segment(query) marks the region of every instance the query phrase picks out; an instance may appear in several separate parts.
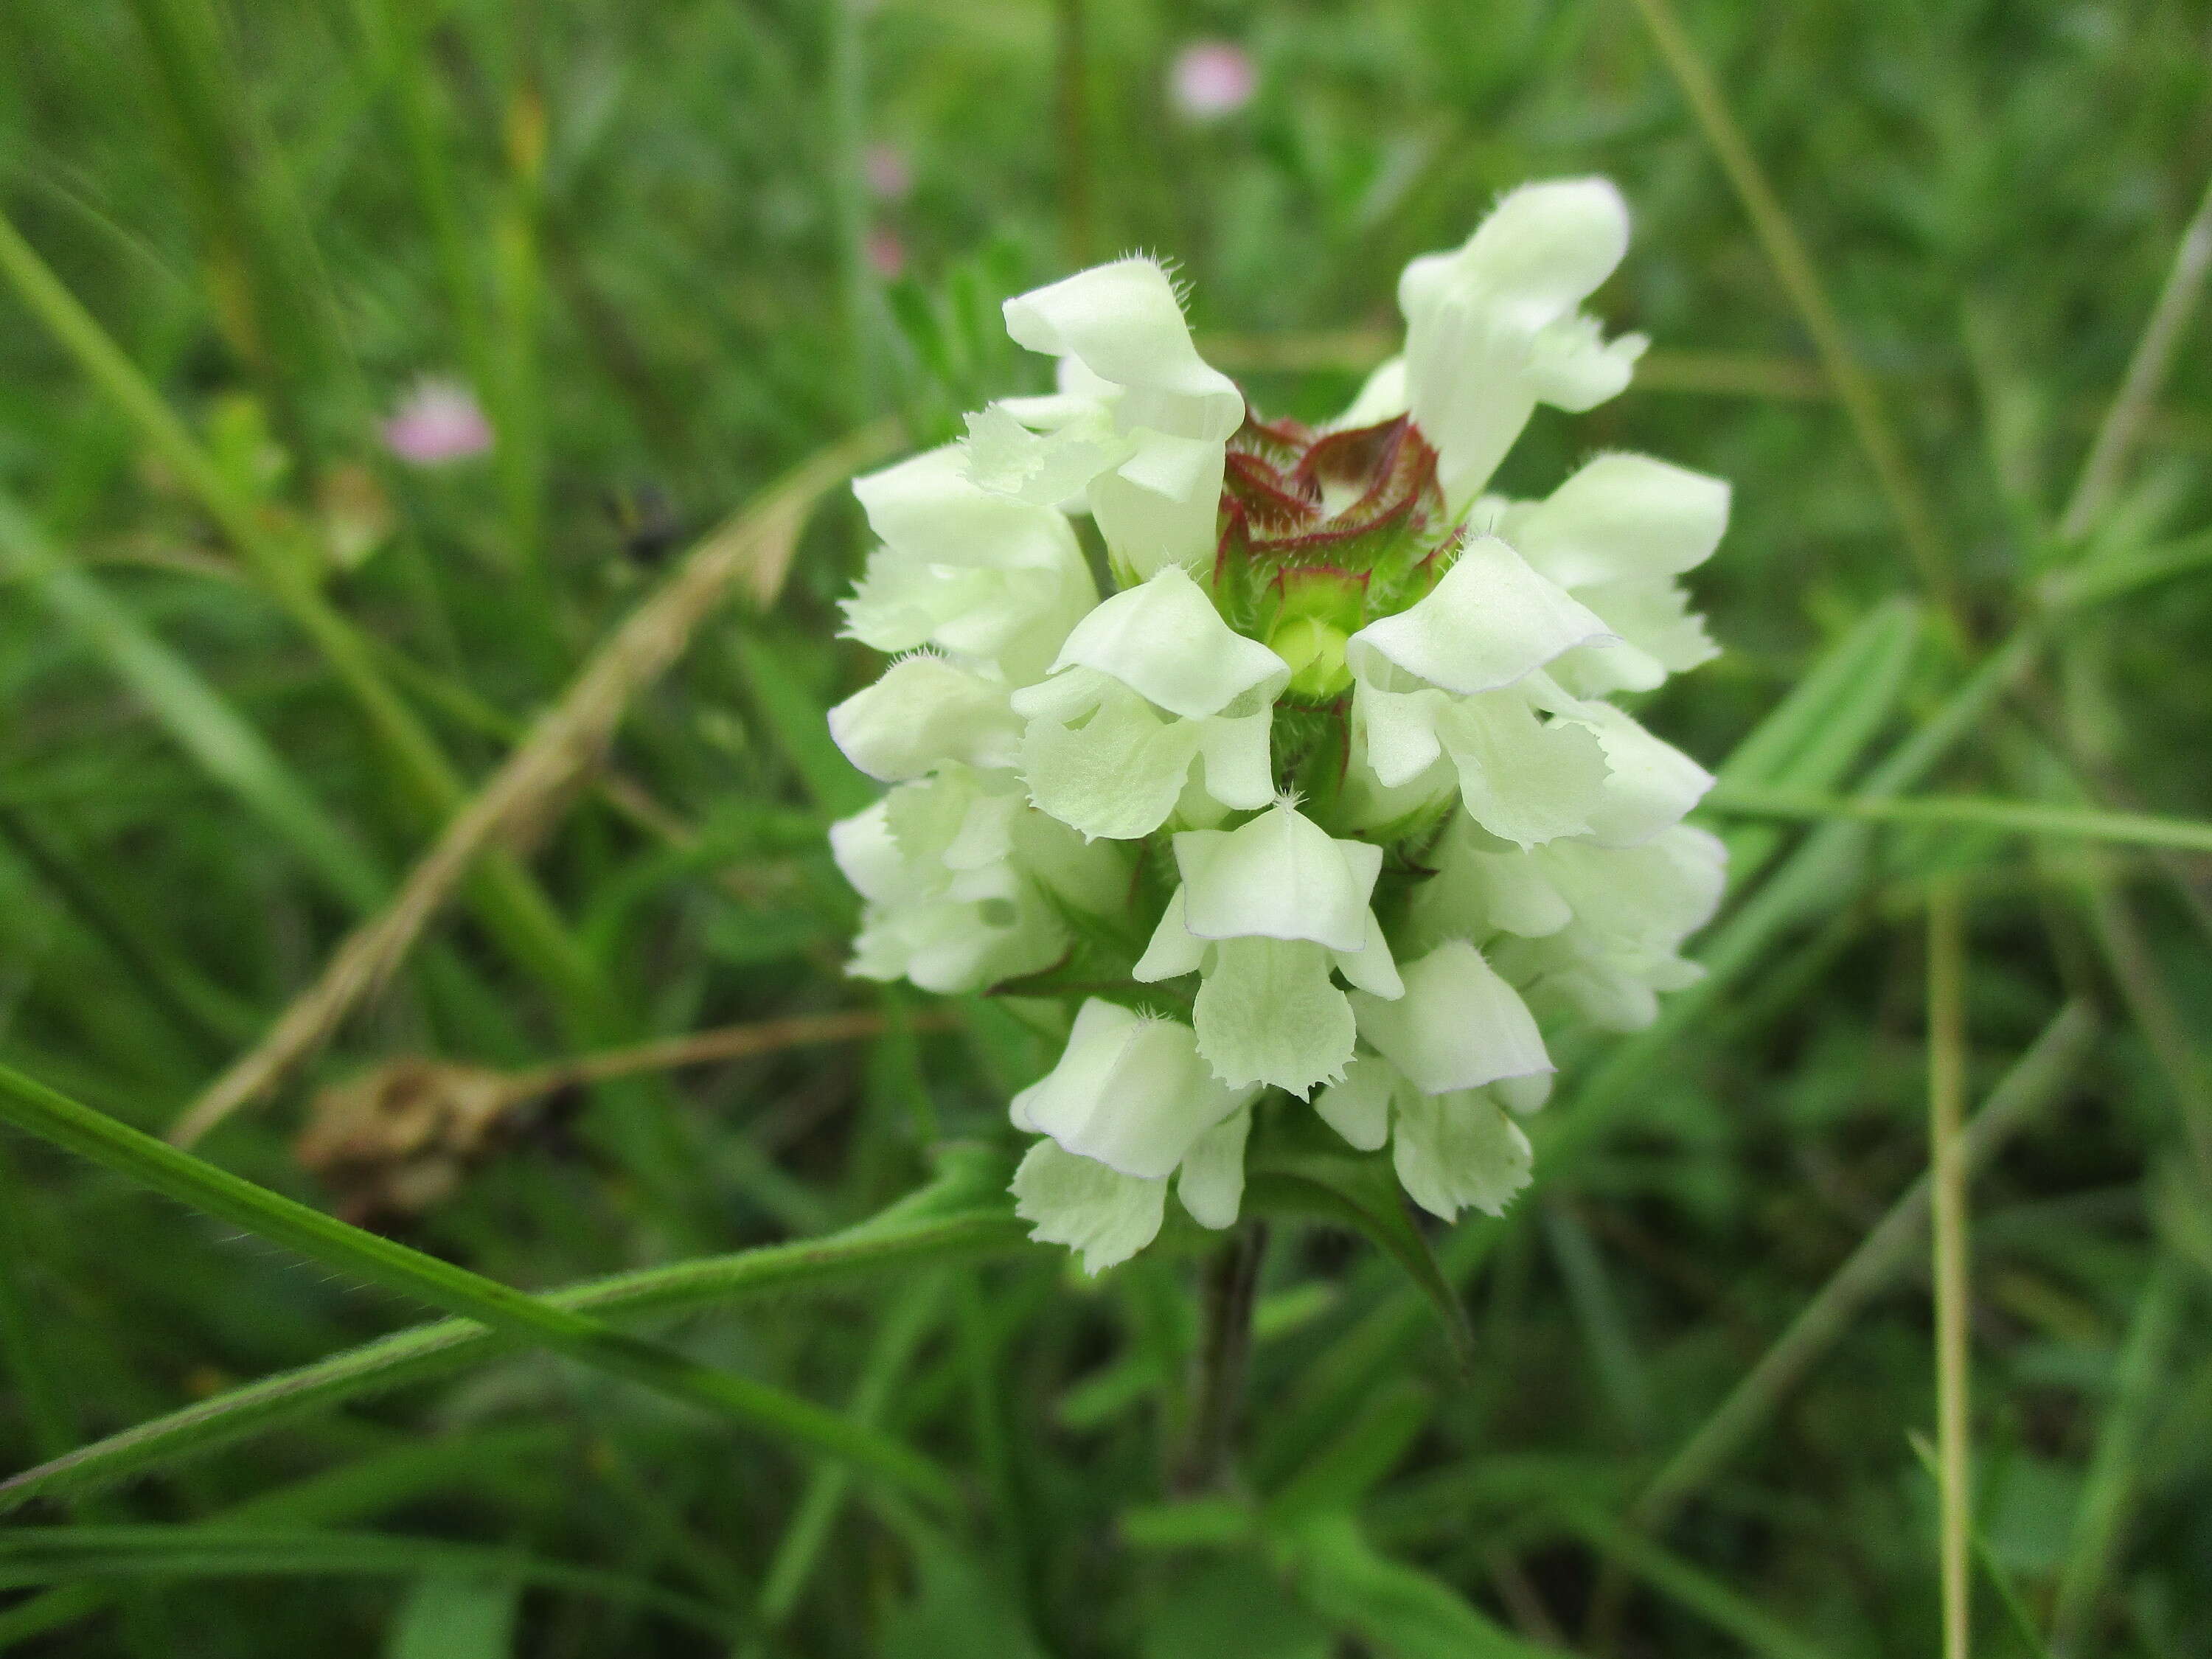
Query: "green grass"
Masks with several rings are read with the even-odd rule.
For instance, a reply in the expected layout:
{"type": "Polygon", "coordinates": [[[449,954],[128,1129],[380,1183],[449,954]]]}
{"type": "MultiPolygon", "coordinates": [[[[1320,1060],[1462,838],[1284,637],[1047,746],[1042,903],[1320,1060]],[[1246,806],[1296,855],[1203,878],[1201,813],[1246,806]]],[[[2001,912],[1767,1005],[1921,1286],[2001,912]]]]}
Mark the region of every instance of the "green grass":
{"type": "Polygon", "coordinates": [[[1890,1655],[1939,1651],[1941,1512],[1926,1200],[1926,908],[1943,891],[1963,904],[1974,1652],[2173,1659],[2212,1650],[2212,368],[2179,295],[2164,303],[2170,368],[2100,443],[2212,168],[2212,74],[2195,4],[1598,0],[1162,4],[1159,0],[699,0],[625,9],[558,0],[32,0],[9,11],[0,105],[0,1649],[96,1659],[279,1655],[1063,1656],[1890,1655]],[[1004,1204],[1005,1099],[1048,1058],[1015,1008],[885,997],[837,972],[854,911],[820,837],[865,795],[819,721],[872,668],[835,635],[834,601],[866,550],[848,501],[815,512],[775,607],[722,606],[623,720],[608,775],[489,860],[304,1073],[181,1156],[157,1136],[276,1018],[686,546],[811,457],[884,416],[926,443],[987,396],[1039,383],[995,326],[1000,297],[1132,246],[1175,258],[1201,335],[1267,410],[1317,417],[1341,404],[1386,335],[1396,272],[1528,177],[1615,178],[1638,215],[1634,247],[1598,307],[1656,343],[1644,386],[1582,418],[1541,413],[1500,483],[1531,494],[1594,448],[1641,448],[1735,481],[1734,526],[1694,585],[1728,654],[1638,712],[1723,777],[1705,819],[1732,845],[1731,906],[1697,946],[1711,973],[1640,1036],[1584,1045],[1536,1129],[1539,1184],[1507,1218],[1430,1234],[1279,1169],[1253,1188],[1274,1217],[1231,1490],[1176,1500],[1164,1478],[1189,1414],[1200,1240],[1181,1234],[1095,1285],[1019,1237],[1004,1204]],[[405,1056],[521,1070],[583,1051],[873,1001],[884,1036],[592,1086],[382,1238],[349,1226],[290,1146],[314,1088],[405,1056]],[[376,424],[422,374],[471,381],[504,438],[495,456],[433,472],[386,455],[376,424]],[[1255,104],[1210,126],[1170,112],[1165,65],[1199,33],[1243,40],[1264,71],[1255,104]],[[390,532],[357,567],[328,550],[337,489],[386,507],[390,532]],[[872,198],[860,163],[877,143],[908,158],[911,194],[872,198]]]}

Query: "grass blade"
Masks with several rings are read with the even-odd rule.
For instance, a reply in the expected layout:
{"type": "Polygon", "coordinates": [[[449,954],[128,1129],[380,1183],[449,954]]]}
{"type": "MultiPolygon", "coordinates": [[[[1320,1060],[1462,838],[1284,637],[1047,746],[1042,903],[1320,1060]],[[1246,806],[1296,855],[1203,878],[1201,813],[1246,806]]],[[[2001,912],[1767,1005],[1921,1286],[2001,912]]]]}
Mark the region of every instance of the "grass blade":
{"type": "Polygon", "coordinates": [[[1945,826],[2212,853],[2212,823],[2137,813],[2068,808],[2030,802],[1966,796],[1902,799],[1842,797],[1783,789],[1723,787],[1713,790],[1700,805],[1720,814],[1810,820],[1847,818],[1881,823],[1945,826]]]}
{"type": "Polygon", "coordinates": [[[1969,1534],[1972,1510],[1969,1404],[1967,1165],[1961,1136],[1966,1068],[1965,921],[1955,883],[1946,878],[1932,895],[1929,909],[1927,982],[1929,1042],[1929,1166],[1933,1199],[1933,1268],[1935,1279],[1943,1651],[1946,1659],[1968,1659],[1971,1653],[1969,1534]]]}
{"type": "Polygon", "coordinates": [[[0,1067],[0,1118],[166,1195],[356,1278],[480,1322],[487,1327],[751,1426],[767,1428],[941,1502],[951,1496],[950,1482],[935,1465],[896,1440],[778,1389],[698,1364],[673,1349],[622,1333],[583,1312],[543,1300],[345,1223],[256,1185],[115,1121],[5,1067],[0,1067]]]}
{"type": "MultiPolygon", "coordinates": [[[[604,1315],[676,1312],[799,1291],[842,1285],[892,1267],[1027,1249],[1027,1225],[1016,1219],[1003,1196],[1008,1171],[999,1158],[970,1147],[942,1153],[939,1178],[865,1223],[830,1237],[640,1270],[548,1293],[538,1300],[553,1309],[604,1315]]],[[[63,1496],[144,1474],[346,1401],[453,1374],[526,1346],[514,1336],[471,1319],[451,1319],[406,1330],[301,1368],[264,1378],[142,1424],[0,1483],[0,1513],[34,1499],[63,1496]]]]}

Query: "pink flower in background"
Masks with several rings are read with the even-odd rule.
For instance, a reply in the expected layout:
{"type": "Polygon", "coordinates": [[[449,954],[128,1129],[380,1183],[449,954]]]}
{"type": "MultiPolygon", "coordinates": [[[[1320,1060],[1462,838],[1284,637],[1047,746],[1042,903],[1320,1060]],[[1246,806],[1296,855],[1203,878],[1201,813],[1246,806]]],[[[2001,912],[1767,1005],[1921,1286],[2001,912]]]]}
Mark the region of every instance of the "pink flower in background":
{"type": "Polygon", "coordinates": [[[418,381],[381,428],[386,447],[400,459],[417,466],[436,466],[483,453],[493,447],[494,431],[470,387],[454,381],[428,379],[418,381]]]}
{"type": "Polygon", "coordinates": [[[867,146],[861,155],[861,172],[869,191],[878,198],[894,202],[905,199],[913,185],[912,168],[905,152],[894,143],[878,143],[867,146]]]}
{"type": "Polygon", "coordinates": [[[1234,43],[1217,40],[1194,42],[1177,54],[1170,70],[1170,87],[1172,100],[1182,114],[1193,120],[1212,120],[1232,113],[1250,101],[1257,88],[1258,71],[1249,54],[1234,43]]]}
{"type": "Polygon", "coordinates": [[[878,276],[887,280],[895,279],[902,273],[906,262],[906,252],[902,240],[895,230],[879,226],[869,231],[865,244],[865,256],[871,269],[878,276]]]}

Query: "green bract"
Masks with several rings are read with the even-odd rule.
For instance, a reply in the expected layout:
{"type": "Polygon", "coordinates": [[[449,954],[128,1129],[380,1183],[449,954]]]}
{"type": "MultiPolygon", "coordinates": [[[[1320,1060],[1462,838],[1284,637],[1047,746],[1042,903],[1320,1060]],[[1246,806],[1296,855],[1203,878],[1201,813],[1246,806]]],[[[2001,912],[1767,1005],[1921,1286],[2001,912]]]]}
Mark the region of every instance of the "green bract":
{"type": "Polygon", "coordinates": [[[838,862],[868,902],[850,971],[939,991],[1085,989],[1059,1063],[1011,1103],[1015,1124],[1040,1136],[1013,1182],[1021,1215],[1098,1271],[1142,1248],[1163,1224],[1166,1189],[1205,1227],[1236,1220],[1254,1111],[1314,1110],[1355,1150],[1388,1158],[1409,1197],[1440,1216],[1501,1209],[1529,1177],[1530,1148],[1514,1116],[1541,1107],[1553,1069],[1540,1021],[1635,1029],[1656,1017],[1656,995],[1695,980],[1678,946],[1717,905],[1725,862],[1717,842],[1680,822],[1712,780],[1606,698],[1652,688],[1715,652],[1677,579],[1714,551],[1729,514],[1725,484],[1644,456],[1601,454],[1539,502],[1483,493],[1537,403],[1584,410],[1625,386],[1642,339],[1607,341],[1578,307],[1625,253],[1627,214],[1610,184],[1588,179],[1530,185],[1507,197],[1460,250],[1414,260],[1399,287],[1407,344],[1329,428],[1262,421],[1195,350],[1169,279],[1151,260],[1124,258],[1007,302],[1012,337],[1059,360],[1056,394],[1003,401],[971,417],[968,439],[861,480],[855,489],[882,543],[847,609],[850,633],[903,658],[830,716],[836,742],[890,793],[832,832],[838,862]],[[1094,519],[1118,591],[1097,594],[1070,518],[1094,519]]]}

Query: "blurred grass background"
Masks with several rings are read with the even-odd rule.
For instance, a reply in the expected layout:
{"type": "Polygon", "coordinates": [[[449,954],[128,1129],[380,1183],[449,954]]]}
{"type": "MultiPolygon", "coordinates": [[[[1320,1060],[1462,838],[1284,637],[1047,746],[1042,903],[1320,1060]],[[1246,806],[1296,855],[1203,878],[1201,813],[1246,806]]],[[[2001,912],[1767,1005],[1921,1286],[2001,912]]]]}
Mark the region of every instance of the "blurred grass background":
{"type": "MultiPolygon", "coordinates": [[[[159,1133],[264,1030],[684,548],[810,457],[886,417],[923,444],[988,396],[1040,384],[996,325],[1001,297],[1131,247],[1176,261],[1203,343],[1267,411],[1325,416],[1389,345],[1395,274],[1527,178],[1607,173],[1638,215],[1633,250],[1597,308],[1657,343],[1637,389],[1583,418],[1541,411],[1500,483],[1536,495],[1595,447],[1637,447],[1735,482],[1734,527],[1695,586],[1728,653],[1645,713],[1674,742],[1816,817],[1942,724],[2000,640],[2028,659],[1907,790],[2124,814],[2185,848],[2212,813],[2212,372],[2185,333],[2114,487],[2067,507],[2212,167],[2212,33],[2187,1],[1684,5],[1679,25],[1721,89],[1870,378],[1930,531],[1917,560],[1742,203],[1629,0],[1164,5],[1147,0],[720,0],[618,9],[556,0],[28,0],[9,9],[0,67],[0,199],[13,226],[0,318],[0,1054],[126,1123],[159,1133]],[[423,376],[471,386],[499,438],[479,459],[411,467],[380,435],[423,376]],[[1238,45],[1258,72],[1249,104],[1200,119],[1170,95],[1176,55],[1203,39],[1238,45]],[[89,314],[74,336],[39,266],[89,314]],[[123,357],[88,375],[89,327],[123,357]]],[[[2212,860],[2132,834],[2051,836],[1961,812],[1872,830],[1728,817],[1741,878],[1713,989],[1650,1039],[1579,1055],[1528,1198],[1439,1242],[1478,1339],[1468,1377],[1375,1250],[1324,1228],[1275,1230],[1241,1463],[1251,1504],[1161,1502],[1191,1345],[1188,1259],[1166,1248],[1092,1286],[1034,1249],[666,1323],[686,1352],[874,1420],[961,1474],[970,1498],[950,1519],[581,1369],[515,1355],[20,1511],[40,1534],[0,1533],[1,1642],[67,1655],[1134,1654],[1154,1659],[1526,1652],[1882,1656],[1937,1651],[1938,1491],[1907,1437],[1936,1422],[1923,1233],[1852,1256],[1928,1163],[1924,923],[1931,885],[1963,897],[1965,1092],[2013,1115],[1972,1197],[1977,1650],[2182,1656],[2212,1650],[2212,860]],[[107,1553],[55,1567],[64,1522],[107,1553]],[[185,1527],[257,1525],[195,1555],[185,1527]]],[[[216,1162],[327,1207],[347,1200],[293,1158],[308,1087],[410,1056],[514,1070],[662,1036],[863,1006],[878,1036],[565,1088],[435,1203],[380,1221],[411,1245],[525,1289],[830,1231],[909,1191],[942,1136],[1010,1145],[1002,1106],[1049,1048],[988,999],[938,1012],[838,975],[854,912],[820,836],[871,793],[828,745],[819,712],[874,671],[832,634],[865,528],[838,491],[813,516],[775,608],[724,607],[628,712],[599,787],[566,791],[513,857],[496,856],[306,1073],[209,1139],[216,1162]]],[[[0,1457],[11,1470],[392,1330],[418,1316],[19,1138],[0,1144],[0,1457]]]]}

